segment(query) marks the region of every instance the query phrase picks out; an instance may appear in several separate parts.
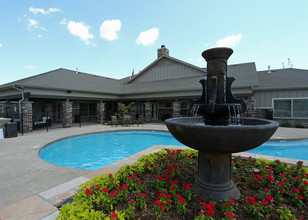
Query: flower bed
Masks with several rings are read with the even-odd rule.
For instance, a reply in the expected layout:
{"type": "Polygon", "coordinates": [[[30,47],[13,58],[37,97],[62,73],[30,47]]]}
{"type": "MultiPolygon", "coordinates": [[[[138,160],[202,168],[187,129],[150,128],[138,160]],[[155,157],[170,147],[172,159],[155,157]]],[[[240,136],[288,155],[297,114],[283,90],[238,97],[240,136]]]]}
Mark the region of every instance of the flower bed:
{"type": "Polygon", "coordinates": [[[191,150],[164,150],[159,152],[141,157],[138,162],[130,166],[124,166],[117,173],[97,177],[82,185],[79,193],[75,195],[71,204],[62,205],[58,219],[199,219],[251,219],[255,218],[278,219],[303,219],[308,216],[308,210],[307,206],[308,194],[307,168],[303,168],[302,161],[298,162],[296,166],[291,166],[279,161],[272,162],[260,159],[256,160],[252,158],[244,159],[237,157],[232,160],[232,179],[239,189],[242,195],[239,200],[229,199],[222,201],[209,201],[207,197],[194,193],[191,187],[194,182],[194,176],[197,172],[197,151],[191,150]]]}

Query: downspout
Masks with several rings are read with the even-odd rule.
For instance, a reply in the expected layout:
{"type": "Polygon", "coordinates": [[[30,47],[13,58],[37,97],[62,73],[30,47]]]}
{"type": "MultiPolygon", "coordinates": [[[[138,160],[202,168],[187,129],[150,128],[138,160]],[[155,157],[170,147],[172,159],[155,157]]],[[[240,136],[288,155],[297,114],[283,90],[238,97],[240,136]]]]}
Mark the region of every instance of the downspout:
{"type": "Polygon", "coordinates": [[[21,86],[22,89],[15,87],[15,85],[13,85],[13,88],[22,92],[22,99],[18,101],[19,105],[19,111],[20,125],[20,131],[22,131],[22,124],[23,124],[21,120],[22,120],[22,112],[21,105],[23,104],[21,104],[24,100],[24,88],[25,87],[21,86]]]}

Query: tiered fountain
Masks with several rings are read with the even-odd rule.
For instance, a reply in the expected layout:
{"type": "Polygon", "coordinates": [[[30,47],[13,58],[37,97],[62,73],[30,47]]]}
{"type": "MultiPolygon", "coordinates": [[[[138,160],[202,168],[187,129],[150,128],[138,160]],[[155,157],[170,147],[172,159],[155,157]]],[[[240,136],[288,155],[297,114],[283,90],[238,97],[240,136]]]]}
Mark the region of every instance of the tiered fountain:
{"type": "Polygon", "coordinates": [[[202,55],[207,62],[207,73],[206,80],[199,80],[203,88],[202,94],[199,100],[196,100],[192,108],[194,114],[202,116],[174,118],[166,120],[166,125],[173,136],[179,141],[185,145],[199,151],[198,162],[198,173],[193,188],[195,192],[206,196],[211,200],[217,200],[229,198],[239,199],[240,193],[231,178],[231,155],[232,153],[245,151],[259,146],[268,140],[274,133],[278,127],[278,122],[261,119],[241,118],[237,117],[247,109],[245,100],[235,98],[231,91],[231,84],[235,79],[231,77],[227,77],[227,61],[233,52],[231,48],[215,48],[204,51],[202,55]]]}

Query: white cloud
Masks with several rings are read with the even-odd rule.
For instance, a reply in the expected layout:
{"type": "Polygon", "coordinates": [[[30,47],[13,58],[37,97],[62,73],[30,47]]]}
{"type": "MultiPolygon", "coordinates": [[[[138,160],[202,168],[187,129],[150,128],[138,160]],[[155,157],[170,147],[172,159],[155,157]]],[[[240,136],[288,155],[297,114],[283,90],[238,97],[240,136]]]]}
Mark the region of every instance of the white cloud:
{"type": "Polygon", "coordinates": [[[91,27],[83,22],[79,22],[69,21],[67,25],[67,27],[70,33],[73,35],[78,37],[88,45],[90,43],[89,40],[94,38],[94,35],[90,33],[89,34],[89,29],[90,31],[91,27]]]}
{"type": "Polygon", "coordinates": [[[23,67],[25,68],[23,69],[33,70],[37,67],[32,65],[28,65],[23,67]]]}
{"type": "Polygon", "coordinates": [[[1,49],[2,45],[0,42],[0,47],[1,49]]]}
{"type": "Polygon", "coordinates": [[[240,33],[241,34],[228,36],[224,38],[217,41],[216,44],[217,47],[225,47],[236,46],[243,37],[244,36],[240,33]]]}
{"type": "Polygon", "coordinates": [[[42,38],[43,36],[44,35],[38,34],[37,33],[37,38],[42,38]]]}
{"type": "Polygon", "coordinates": [[[59,22],[59,24],[66,25],[67,24],[67,20],[68,19],[64,18],[59,22]]]}
{"type": "Polygon", "coordinates": [[[39,25],[39,22],[37,20],[28,18],[28,22],[29,22],[26,26],[29,31],[32,31],[34,29],[38,29],[45,30],[45,28],[39,25]]]}
{"type": "Polygon", "coordinates": [[[117,20],[107,20],[102,23],[100,27],[100,37],[107,40],[112,41],[118,39],[117,32],[119,32],[121,28],[121,22],[118,18],[117,20]]]}
{"type": "Polygon", "coordinates": [[[154,27],[154,28],[151,29],[140,33],[137,39],[136,40],[136,44],[141,44],[145,46],[152,44],[158,39],[159,35],[159,29],[154,27]]]}
{"type": "Polygon", "coordinates": [[[30,6],[29,11],[36,15],[38,14],[49,15],[52,13],[59,12],[63,11],[62,10],[58,8],[50,8],[47,10],[46,10],[42,8],[37,8],[31,7],[30,6]]]}

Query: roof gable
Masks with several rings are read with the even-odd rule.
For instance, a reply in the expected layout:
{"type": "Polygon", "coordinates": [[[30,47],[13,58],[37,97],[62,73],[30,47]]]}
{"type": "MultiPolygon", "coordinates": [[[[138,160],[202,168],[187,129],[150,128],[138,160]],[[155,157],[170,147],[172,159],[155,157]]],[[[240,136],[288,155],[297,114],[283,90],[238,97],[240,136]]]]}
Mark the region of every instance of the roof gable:
{"type": "Polygon", "coordinates": [[[128,83],[138,83],[143,82],[156,81],[167,80],[177,78],[184,78],[189,77],[200,76],[204,75],[204,70],[200,68],[184,62],[169,56],[163,56],[157,59],[143,70],[137,75],[131,79],[128,83]]]}

